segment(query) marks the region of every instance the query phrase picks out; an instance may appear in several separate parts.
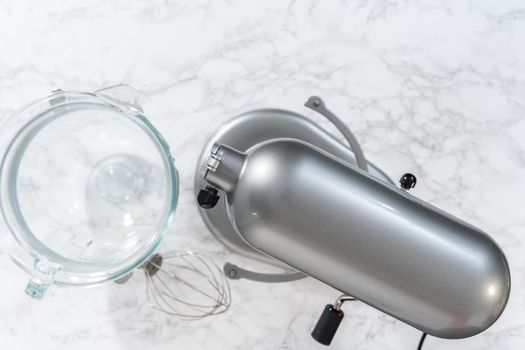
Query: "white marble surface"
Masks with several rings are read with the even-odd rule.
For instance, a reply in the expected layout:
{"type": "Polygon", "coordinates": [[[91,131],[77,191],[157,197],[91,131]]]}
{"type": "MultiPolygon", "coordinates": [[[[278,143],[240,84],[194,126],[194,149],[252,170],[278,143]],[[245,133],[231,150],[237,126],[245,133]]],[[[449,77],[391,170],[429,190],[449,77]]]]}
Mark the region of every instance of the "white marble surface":
{"type": "MultiPolygon", "coordinates": [[[[322,1],[69,1],[3,0],[0,4],[0,122],[24,105],[54,88],[88,90],[126,81],[141,91],[146,113],[172,146],[181,178],[181,195],[175,221],[160,249],[195,249],[212,253],[220,261],[249,262],[227,253],[208,233],[195,209],[192,185],[195,162],[208,134],[224,121],[241,112],[260,107],[281,107],[307,114],[302,104],[309,95],[318,94],[353,128],[369,158],[394,178],[409,170],[419,178],[414,194],[488,231],[508,254],[514,285],[508,307],[497,323],[481,335],[461,340],[428,339],[425,349],[525,349],[525,4],[521,1],[322,1]]],[[[43,302],[32,301],[22,292],[27,278],[3,253],[0,257],[0,348],[5,349],[308,349],[323,349],[308,336],[323,306],[339,294],[313,279],[275,286],[240,281],[232,283],[233,305],[228,314],[198,322],[184,322],[152,311],[145,303],[143,277],[137,276],[124,286],[111,284],[91,289],[52,289],[43,302]]],[[[331,349],[415,349],[420,332],[362,304],[347,306],[347,316],[331,349]]]]}

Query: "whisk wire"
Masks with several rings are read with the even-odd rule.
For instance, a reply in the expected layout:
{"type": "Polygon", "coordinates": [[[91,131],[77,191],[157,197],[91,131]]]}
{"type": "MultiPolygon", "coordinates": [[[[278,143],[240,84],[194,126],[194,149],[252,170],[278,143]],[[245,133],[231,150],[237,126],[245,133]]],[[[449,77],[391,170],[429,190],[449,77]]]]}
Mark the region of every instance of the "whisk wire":
{"type": "Polygon", "coordinates": [[[155,309],[167,314],[189,319],[200,319],[208,316],[221,314],[227,311],[231,304],[231,292],[229,284],[221,269],[212,259],[205,255],[193,252],[168,252],[168,253],[152,257],[144,266],[146,278],[146,293],[149,304],[155,309]],[[195,297],[201,298],[200,302],[195,301],[195,297]]]}

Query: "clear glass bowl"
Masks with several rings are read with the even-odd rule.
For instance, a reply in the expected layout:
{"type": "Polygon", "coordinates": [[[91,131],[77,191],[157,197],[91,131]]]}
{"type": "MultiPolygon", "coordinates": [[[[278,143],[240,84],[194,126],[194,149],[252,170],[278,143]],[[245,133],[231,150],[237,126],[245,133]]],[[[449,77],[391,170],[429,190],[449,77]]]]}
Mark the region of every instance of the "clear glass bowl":
{"type": "Polygon", "coordinates": [[[177,175],[168,146],[159,133],[144,116],[133,89],[128,86],[120,85],[92,93],[56,91],[51,95],[32,104],[2,125],[1,133],[5,151],[0,170],[0,204],[9,232],[0,232],[0,236],[8,252],[19,266],[33,276],[25,291],[32,296],[40,299],[49,285],[92,285],[123,277],[139,266],[152,254],[159,243],[175,211],[177,196],[177,175]]]}

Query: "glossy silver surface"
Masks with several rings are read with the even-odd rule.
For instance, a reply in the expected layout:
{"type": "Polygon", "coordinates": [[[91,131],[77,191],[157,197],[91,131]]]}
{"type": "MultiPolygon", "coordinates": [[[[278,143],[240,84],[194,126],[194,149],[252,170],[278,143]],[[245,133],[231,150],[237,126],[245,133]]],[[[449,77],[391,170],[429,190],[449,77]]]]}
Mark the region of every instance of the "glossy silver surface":
{"type": "MultiPolygon", "coordinates": [[[[295,140],[276,140],[264,143],[244,154],[236,154],[235,160],[245,156],[245,162],[237,176],[228,175],[222,179],[223,167],[227,168],[230,157],[224,156],[213,174],[209,171],[206,177],[212,185],[224,186],[223,181],[227,181],[228,214],[241,236],[255,248],[277,259],[431,335],[444,338],[462,338],[474,335],[488,328],[502,314],[510,293],[510,273],[505,256],[496,243],[482,231],[408,194],[389,185],[311,145],[295,140]]],[[[226,155],[236,151],[229,149],[226,155]]]]}
{"type": "MultiPolygon", "coordinates": [[[[197,166],[194,187],[195,195],[207,185],[202,173],[214,144],[223,144],[244,152],[256,145],[265,141],[282,138],[291,138],[301,140],[310,143],[347,162],[355,164],[355,157],[351,149],[340,142],[330,134],[305,117],[291,111],[276,109],[262,109],[248,112],[236,117],[221,126],[217,132],[211,136],[209,141],[204,148],[197,166]]],[[[213,209],[206,209],[198,208],[199,212],[208,228],[219,241],[231,250],[239,254],[267,262],[280,267],[288,267],[276,260],[258,252],[247,244],[236,231],[228,218],[223,194],[218,203],[213,209]]],[[[369,171],[374,176],[393,185],[392,181],[378,168],[369,162],[369,171]]]]}

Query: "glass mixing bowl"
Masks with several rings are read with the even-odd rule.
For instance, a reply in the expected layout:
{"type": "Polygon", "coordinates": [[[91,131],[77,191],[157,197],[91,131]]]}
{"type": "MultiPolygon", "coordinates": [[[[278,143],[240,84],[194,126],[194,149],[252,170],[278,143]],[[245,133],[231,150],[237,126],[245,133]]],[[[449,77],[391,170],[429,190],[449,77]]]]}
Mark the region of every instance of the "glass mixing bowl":
{"type": "Polygon", "coordinates": [[[93,285],[123,277],[145,262],[158,245],[175,211],[177,196],[177,175],[168,146],[159,133],[144,116],[133,89],[128,86],[120,85],[92,93],[56,91],[49,96],[35,102],[7,121],[1,128],[1,137],[5,151],[0,170],[0,205],[8,230],[0,233],[7,251],[18,265],[32,276],[25,291],[31,296],[41,298],[49,285],[93,285]]]}

